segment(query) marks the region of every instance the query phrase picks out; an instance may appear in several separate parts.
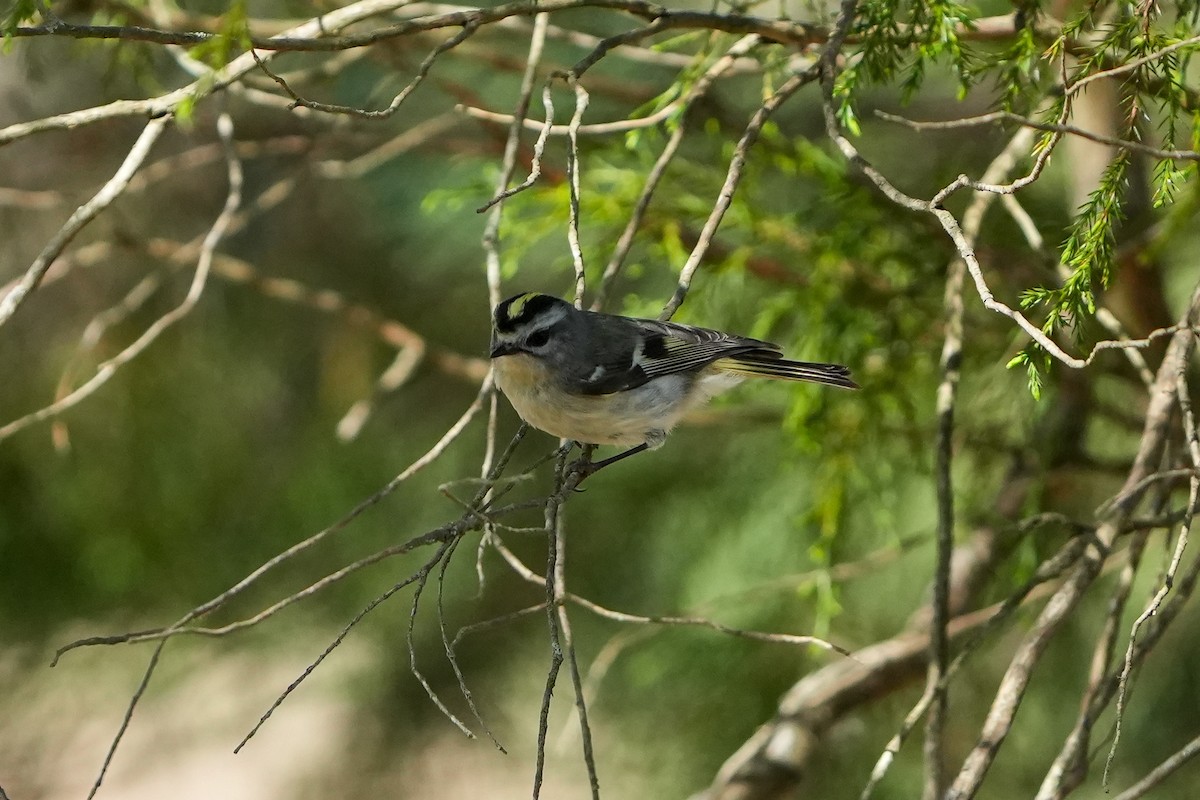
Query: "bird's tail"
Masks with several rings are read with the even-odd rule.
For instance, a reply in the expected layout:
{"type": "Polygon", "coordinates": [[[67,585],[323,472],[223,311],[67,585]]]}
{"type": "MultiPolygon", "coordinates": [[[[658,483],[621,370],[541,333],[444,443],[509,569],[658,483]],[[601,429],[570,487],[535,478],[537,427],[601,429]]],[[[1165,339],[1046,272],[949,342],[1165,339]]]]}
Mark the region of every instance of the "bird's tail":
{"type": "Polygon", "coordinates": [[[860,388],[850,377],[850,371],[848,367],[839,364],[792,361],[768,354],[746,353],[736,356],[723,358],[714,362],[712,366],[722,371],[740,375],[772,379],[811,382],[849,389],[860,388]]]}

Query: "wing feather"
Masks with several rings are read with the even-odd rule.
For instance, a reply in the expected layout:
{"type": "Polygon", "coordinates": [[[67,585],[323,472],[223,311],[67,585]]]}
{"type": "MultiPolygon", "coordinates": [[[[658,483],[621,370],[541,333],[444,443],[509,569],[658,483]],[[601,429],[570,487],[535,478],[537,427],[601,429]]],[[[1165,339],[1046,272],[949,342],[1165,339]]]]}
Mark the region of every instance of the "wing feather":
{"type": "Polygon", "coordinates": [[[713,363],[713,367],[722,371],[742,375],[774,379],[810,382],[850,389],[859,389],[858,385],[851,379],[849,369],[843,365],[822,363],[792,361],[780,358],[763,359],[752,355],[720,359],[713,363]]]}
{"type": "Polygon", "coordinates": [[[771,343],[709,329],[675,323],[650,320],[638,320],[645,343],[640,359],[635,359],[651,377],[698,369],[724,357],[755,352],[761,353],[765,357],[779,356],[779,348],[771,343]]]}
{"type": "Polygon", "coordinates": [[[848,388],[858,388],[849,377],[849,369],[840,365],[790,361],[783,358],[779,346],[765,341],[678,323],[598,315],[607,329],[604,340],[614,344],[607,352],[594,352],[589,363],[597,365],[587,376],[581,376],[583,393],[598,395],[634,389],[655,378],[678,373],[698,372],[708,365],[729,373],[786,380],[806,381],[848,388]]]}
{"type": "Polygon", "coordinates": [[[759,351],[765,356],[778,356],[778,348],[766,342],[728,334],[718,331],[675,323],[601,315],[597,315],[605,333],[601,340],[609,349],[592,353],[591,363],[598,366],[586,376],[581,376],[584,393],[598,395],[633,389],[655,378],[678,373],[695,372],[723,357],[759,351]]]}

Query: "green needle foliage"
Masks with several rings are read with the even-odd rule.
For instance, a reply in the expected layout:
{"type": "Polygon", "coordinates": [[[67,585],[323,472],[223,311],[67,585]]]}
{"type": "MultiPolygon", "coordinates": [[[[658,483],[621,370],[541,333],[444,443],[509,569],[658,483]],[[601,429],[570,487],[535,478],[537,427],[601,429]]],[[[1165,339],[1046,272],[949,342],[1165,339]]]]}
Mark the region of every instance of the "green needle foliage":
{"type": "MultiPolygon", "coordinates": [[[[607,295],[606,311],[655,318],[672,295],[718,201],[729,201],[675,319],[776,341],[791,358],[849,364],[862,392],[749,381],[684,422],[663,448],[604,470],[564,504],[569,592],[632,614],[693,614],[751,630],[819,634],[855,650],[928,630],[938,502],[951,500],[949,538],[978,570],[955,615],[1005,600],[1073,537],[1094,535],[1096,511],[1125,481],[1144,426],[1145,389],[1120,352],[1102,351],[1084,370],[1066,369],[1007,317],[984,307],[973,276],[946,292],[959,251],[933,214],[896,204],[829,138],[814,66],[830,36],[829,6],[794,26],[798,6],[742,3],[575,7],[490,3],[514,14],[471,30],[457,8],[401,3],[335,32],[379,37],[340,51],[328,31],[269,62],[298,95],[319,103],[380,108],[412,81],[413,93],[391,117],[290,108],[292,97],[260,69],[219,85],[215,73],[245,55],[251,41],[352,6],[210,0],[51,3],[68,25],[139,26],[134,35],[76,41],[51,33],[38,0],[14,0],[0,9],[14,101],[2,126],[51,118],[52,124],[0,148],[1,283],[21,276],[55,230],[113,174],[146,121],[144,107],[123,116],[55,123],[72,109],[123,107],[193,86],[123,194],[77,237],[0,337],[1,424],[62,397],[180,302],[227,189],[228,164],[213,131],[217,113],[229,114],[245,181],[235,226],[219,238],[201,301],[93,397],[0,443],[0,619],[6,634],[39,649],[66,629],[137,629],[167,623],[358,505],[438,441],[474,399],[489,364],[484,204],[496,189],[538,12],[551,15],[509,186],[529,176],[549,84],[559,127],[572,117],[577,95],[561,75],[600,44],[607,49],[578,81],[591,98],[583,124],[618,122],[619,131],[579,136],[579,241],[590,303],[664,148],[682,134],[607,295]],[[942,355],[960,298],[962,340],[947,360],[959,380],[949,425],[942,355]],[[784,85],[809,78],[739,150],[751,120],[784,85]],[[741,56],[701,97],[691,97],[736,42],[741,56]],[[187,38],[187,50],[146,40],[145,30],[187,38]],[[723,194],[734,162],[742,169],[731,196],[723,194]]],[[[970,246],[990,292],[1066,352],[1081,357],[1113,334],[1095,321],[1110,309],[1136,339],[1175,321],[1197,278],[1198,3],[861,0],[836,63],[833,114],[863,160],[906,195],[927,201],[962,175],[979,180],[1024,124],[1037,128],[1000,183],[1031,177],[1012,198],[995,198],[970,246]],[[1082,156],[1072,131],[1111,118],[1082,156]],[[898,125],[875,111],[941,126],[898,125]]],[[[374,795],[369,776],[458,761],[427,685],[479,733],[443,648],[459,627],[522,608],[530,612],[463,638],[459,666],[484,716],[515,755],[504,762],[525,797],[547,651],[546,587],[520,577],[473,531],[439,583],[436,569],[417,610],[407,589],[346,636],[375,642],[354,685],[354,724],[332,793],[374,795]]],[[[634,627],[568,607],[588,688],[604,797],[683,797],[701,789],[755,730],[780,718],[776,704],[800,678],[853,664],[825,651],[728,637],[697,627],[634,627]]],[[[1153,596],[1164,543],[1182,520],[1188,482],[1161,476],[1079,606],[1044,655],[990,790],[1032,796],[1079,705],[1086,661],[1106,620],[1120,570],[1147,552],[1129,598],[1153,596]]],[[[488,404],[439,459],[310,552],[284,563],[205,625],[244,619],[339,569],[455,519],[484,461],[488,404]]],[[[500,291],[574,292],[567,136],[549,136],[536,183],[504,201],[499,227],[500,291]]],[[[910,709],[928,664],[923,651],[911,666],[814,716],[862,723],[813,730],[815,759],[769,773],[806,779],[805,797],[857,797],[886,737],[910,709]]],[[[302,650],[296,664],[320,653],[354,615],[411,572],[422,551],[371,563],[254,628],[302,650]]],[[[950,772],[964,756],[1014,650],[1038,614],[1013,616],[955,678],[944,761],[950,772]]],[[[505,490],[504,502],[535,498],[495,533],[536,573],[546,564],[543,503],[552,480],[546,467],[505,490]]],[[[1118,777],[1140,776],[1196,732],[1187,714],[1139,720],[1135,703],[1118,777]]],[[[908,742],[876,797],[920,796],[921,748],[908,742]]],[[[1137,698],[1149,710],[1180,703],[1189,679],[1143,674],[1137,698]]],[[[519,470],[554,446],[546,435],[529,433],[510,463],[519,470]]],[[[1188,468],[1175,414],[1162,468],[1188,468]]],[[[968,187],[939,206],[963,223],[977,197],[968,187]]],[[[495,444],[502,450],[518,419],[498,397],[495,444]]],[[[552,728],[570,692],[567,661],[553,697],[552,728]]],[[[1162,359],[1159,339],[1143,351],[1152,372],[1162,359]]],[[[192,637],[192,653],[212,653],[211,638],[192,637]]],[[[477,791],[493,792],[486,755],[477,791]]]]}

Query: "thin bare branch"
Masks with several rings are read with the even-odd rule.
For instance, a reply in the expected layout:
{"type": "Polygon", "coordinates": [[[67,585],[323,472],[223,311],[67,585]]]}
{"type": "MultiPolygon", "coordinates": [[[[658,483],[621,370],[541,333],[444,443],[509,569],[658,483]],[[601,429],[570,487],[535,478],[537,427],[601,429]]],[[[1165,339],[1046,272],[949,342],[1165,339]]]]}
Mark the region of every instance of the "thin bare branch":
{"type": "Polygon", "coordinates": [[[977,792],[1012,724],[1036,664],[1052,638],[1080,601],[1084,592],[1097,577],[1121,529],[1141,495],[1134,487],[1150,472],[1165,444],[1172,410],[1176,402],[1176,378],[1182,364],[1186,362],[1194,341],[1191,328],[1200,312],[1200,292],[1198,288],[1168,348],[1157,375],[1137,456],[1110,514],[1097,529],[1094,541],[1072,573],[1048,603],[1017,649],[1003,677],[978,739],[946,794],[946,800],[969,800],[977,792]]]}
{"type": "MultiPolygon", "coordinates": [[[[66,652],[81,646],[118,644],[170,637],[186,630],[189,623],[223,606],[255,584],[267,573],[331,536],[345,529],[353,520],[391,494],[401,484],[439,458],[457,438],[482,408],[483,399],[490,391],[490,381],[486,381],[476,398],[463,414],[432,447],[374,494],[361,502],[336,522],[271,558],[230,588],[206,602],[194,608],[170,626],[151,630],[105,637],[91,637],[74,641],[58,649],[53,664],[66,652]]],[[[395,547],[408,549],[395,553],[404,552],[425,544],[441,541],[447,536],[447,529],[440,529],[395,547]]],[[[303,590],[267,609],[271,614],[310,594],[311,590],[303,590]]],[[[313,591],[347,574],[350,567],[333,573],[309,588],[313,591]]],[[[360,567],[379,561],[379,553],[355,563],[360,567]]],[[[252,618],[255,623],[271,615],[265,613],[252,618]]],[[[380,553],[393,554],[390,548],[380,553]]]]}
{"type": "MultiPolygon", "coordinates": [[[[303,672],[287,686],[234,748],[233,753],[239,753],[271,717],[274,712],[325,659],[336,649],[355,626],[368,614],[400,590],[421,580],[438,563],[453,540],[445,540],[432,558],[424,564],[422,568],[395,584],[382,594],[372,600],[345,625],[339,633],[326,647],[318,657],[305,668],[303,672]]],[[[470,731],[464,731],[470,736],[470,731]]]]}
{"type": "Polygon", "coordinates": [[[749,150],[773,112],[786,102],[796,91],[816,79],[817,73],[814,69],[790,77],[755,112],[734,149],[723,185],[695,245],[681,269],[676,289],[658,318],[667,321],[683,303],[691,286],[692,281],[710,246],[722,219],[732,203],[734,193],[741,179],[743,169],[749,150]]]}
{"type": "Polygon", "coordinates": [[[889,741],[873,768],[869,779],[860,795],[860,800],[868,800],[889,770],[904,743],[925,714],[931,710],[939,690],[944,690],[964,666],[969,658],[982,647],[990,635],[1006,622],[1017,609],[1050,593],[1053,587],[1049,582],[1057,579],[1080,558],[1088,541],[1080,535],[1068,540],[1053,556],[1042,563],[1033,577],[1003,601],[990,607],[990,614],[974,625],[974,632],[942,673],[937,684],[927,683],[922,695],[906,716],[897,732],[889,741]]]}
{"type": "MultiPolygon", "coordinates": [[[[542,13],[534,17],[525,67],[513,116],[507,132],[500,172],[496,182],[493,197],[503,198],[515,171],[520,145],[522,123],[527,115],[543,53],[549,24],[549,14],[542,13]]],[[[503,199],[492,204],[484,229],[481,244],[485,257],[486,280],[488,289],[489,312],[502,301],[500,239],[499,232],[503,214],[503,199]]],[[[500,403],[498,391],[493,391],[489,399],[489,408],[485,439],[485,451],[481,466],[480,476],[489,475],[495,457],[500,403]]],[[[483,555],[485,545],[493,536],[492,528],[486,526],[476,550],[476,571],[480,594],[484,588],[483,555]]],[[[523,422],[509,450],[526,434],[528,426],[523,422]]]]}
{"type": "MultiPolygon", "coordinates": [[[[562,601],[577,605],[603,618],[622,623],[651,626],[674,626],[706,628],[732,637],[769,643],[797,646],[813,646],[848,657],[853,657],[850,650],[817,636],[768,632],[731,627],[704,617],[694,616],[652,615],[635,614],[608,608],[579,595],[569,592],[563,592],[562,601]]],[[[544,586],[546,580],[527,566],[500,541],[494,540],[492,546],[518,575],[529,582],[544,586]]]]}
{"type": "Polygon", "coordinates": [[[1134,646],[1142,626],[1152,617],[1159,613],[1166,598],[1174,586],[1184,553],[1187,546],[1195,508],[1200,497],[1200,441],[1192,409],[1186,375],[1187,361],[1179,364],[1175,380],[1174,393],[1180,409],[1188,451],[1194,471],[1190,477],[1189,500],[1169,565],[1156,592],[1139,616],[1133,622],[1129,636],[1129,642],[1119,680],[1113,738],[1105,764],[1102,784],[1108,789],[1110,772],[1121,737],[1127,695],[1133,670],[1134,646]]]}
{"type": "Polygon", "coordinates": [[[131,697],[120,725],[110,744],[101,767],[87,795],[87,800],[92,800],[100,788],[121,742],[129,726],[137,706],[147,690],[153,676],[166,643],[165,639],[156,645],[138,686],[131,697]]]}
{"type": "Polygon", "coordinates": [[[580,171],[578,141],[578,131],[589,102],[589,95],[579,82],[576,74],[572,73],[567,76],[568,85],[575,91],[575,108],[570,125],[567,167],[569,194],[569,208],[567,234],[575,275],[575,301],[576,307],[582,308],[586,286],[586,269],[579,235],[580,171]]]}
{"type": "Polygon", "coordinates": [[[461,693],[472,714],[497,749],[507,755],[507,751],[484,720],[476,704],[461,668],[447,630],[444,597],[445,577],[454,552],[461,540],[456,538],[442,560],[438,576],[437,605],[437,617],[444,653],[453,671],[461,693]]]}
{"type": "Polygon", "coordinates": [[[1067,86],[1065,91],[1068,96],[1077,93],[1091,83],[1101,79],[1117,77],[1134,71],[1147,64],[1151,63],[1175,52],[1200,46],[1200,36],[1196,36],[1173,43],[1141,57],[1129,60],[1111,68],[1092,73],[1067,86]]]}
{"type": "MultiPolygon", "coordinates": [[[[860,154],[855,146],[841,133],[833,102],[834,65],[830,62],[823,66],[822,84],[824,88],[823,109],[827,133],[848,160],[867,176],[887,198],[908,210],[933,214],[939,221],[963,260],[985,307],[1009,318],[1045,351],[1071,368],[1082,369],[1103,349],[1137,346],[1129,342],[1103,343],[1105,347],[1096,346],[1085,360],[1071,356],[1020,312],[995,298],[984,276],[973,247],[965,235],[957,218],[941,205],[953,194],[963,188],[999,194],[1011,194],[1029,185],[1038,179],[1062,133],[1053,133],[1049,142],[1040,150],[1029,173],[1010,183],[1001,185],[975,181],[963,174],[942,189],[929,202],[917,199],[899,190],[860,154]]],[[[1064,102],[1059,124],[1063,124],[1070,110],[1070,102],[1064,102]]]]}
{"type": "Polygon", "coordinates": [[[545,611],[546,607],[545,601],[534,605],[496,616],[492,618],[460,627],[450,643],[451,648],[456,650],[463,639],[471,635],[505,625],[545,611]]]}
{"type": "Polygon", "coordinates": [[[408,619],[405,638],[409,656],[409,671],[418,681],[431,701],[446,718],[468,738],[475,739],[475,735],[445,704],[418,667],[415,642],[415,625],[419,610],[420,601],[431,571],[433,567],[449,558],[460,539],[456,537],[445,543],[444,547],[436,554],[435,559],[426,563],[418,573],[408,619]]]}
{"type": "Polygon", "coordinates": [[[355,180],[382,166],[398,156],[437,139],[459,123],[457,115],[447,112],[408,127],[391,139],[375,148],[352,159],[343,161],[333,160],[322,161],[315,165],[315,172],[322,177],[333,179],[355,180]]]}
{"type": "MultiPolygon", "coordinates": [[[[215,72],[206,74],[192,83],[163,95],[142,100],[119,100],[105,105],[42,118],[28,123],[16,123],[0,130],[0,146],[30,135],[51,130],[68,130],[106,120],[129,116],[149,116],[156,119],[173,113],[181,104],[197,102],[238,80],[257,68],[256,54],[243,53],[215,72]]],[[[404,4],[405,0],[361,0],[310,20],[266,41],[279,43],[328,42],[331,35],[356,22],[391,11],[404,4]]],[[[97,38],[90,35],[92,27],[100,29],[98,38],[123,38],[125,32],[143,33],[148,29],[113,26],[74,26],[80,38],[97,38]]],[[[216,34],[190,34],[178,36],[171,34],[162,38],[161,44],[196,44],[213,38],[216,34]]],[[[57,32],[40,29],[29,29],[32,35],[76,35],[69,32],[57,32]]],[[[279,49],[250,38],[256,48],[272,51],[279,49]]],[[[258,60],[269,61],[276,53],[270,52],[258,60]]]]}
{"type": "MultiPolygon", "coordinates": [[[[943,347],[939,366],[942,374],[936,400],[937,428],[935,444],[936,495],[938,512],[937,557],[933,588],[930,664],[926,692],[931,693],[929,713],[926,722],[924,800],[937,800],[942,794],[942,738],[947,705],[945,677],[949,658],[947,626],[951,615],[949,594],[954,522],[954,508],[952,476],[954,417],[964,338],[962,292],[966,268],[965,262],[960,256],[950,264],[944,295],[946,319],[943,347]]],[[[1032,143],[1033,137],[1030,132],[1022,131],[1011,139],[1005,148],[991,163],[985,172],[982,182],[993,183],[1005,180],[1032,143]]],[[[973,247],[979,236],[985,215],[997,195],[977,190],[963,216],[963,233],[973,247]]]]}
{"type": "MultiPolygon", "coordinates": [[[[709,800],[773,798],[798,782],[803,765],[813,756],[822,735],[832,723],[856,707],[876,698],[880,692],[893,691],[920,674],[921,665],[926,663],[929,644],[928,631],[909,631],[854,651],[851,658],[837,661],[800,679],[780,700],[775,717],[752,735],[722,766],[709,788],[693,796],[693,800],[709,800]]],[[[1001,619],[1011,605],[1008,601],[955,617],[949,627],[953,640],[1001,619]]],[[[885,771],[892,761],[891,744],[875,769],[885,771]]],[[[1038,600],[1050,592],[1032,590],[1025,602],[1038,600]]],[[[913,727],[919,720],[924,708],[909,716],[913,727]]],[[[947,672],[953,675],[958,657],[947,672]]],[[[960,659],[974,647],[965,647],[960,659]]],[[[1049,583],[1037,589],[1054,588],[1049,583]]]]}
{"type": "MultiPolygon", "coordinates": [[[[576,134],[586,136],[596,136],[623,133],[655,126],[670,118],[680,110],[676,103],[672,103],[647,116],[601,123],[592,123],[578,126],[576,134]]],[[[495,112],[467,105],[460,104],[455,107],[456,111],[471,118],[492,122],[512,124],[514,116],[495,112]]],[[[549,125],[549,136],[568,136],[571,130],[571,125],[549,125]]],[[[526,118],[522,123],[524,129],[542,132],[545,127],[544,123],[526,118]]]]}
{"type": "Polygon", "coordinates": [[[137,358],[166,330],[187,316],[200,300],[210,274],[215,248],[226,233],[241,202],[242,182],[242,169],[232,144],[232,118],[224,112],[218,119],[218,131],[226,148],[229,188],[224,206],[201,244],[197,267],[187,293],[180,304],[157,319],[133,342],[99,366],[95,374],[78,388],[46,407],[0,427],[0,442],[29,426],[60,414],[76,405],[107,383],[120,368],[137,358]]]}
{"type": "MultiPolygon", "coordinates": [[[[410,611],[406,637],[410,658],[410,670],[426,691],[431,700],[451,722],[470,738],[475,736],[444,704],[417,666],[414,639],[414,628],[421,596],[433,569],[440,564],[443,572],[466,531],[478,529],[482,524],[470,515],[464,515],[455,522],[413,538],[402,544],[381,551],[368,558],[380,561],[390,551],[407,552],[427,544],[438,543],[438,550],[421,567],[374,599],[349,622],[317,658],[279,695],[271,706],[235,748],[235,753],[248,742],[282,703],[340,644],[353,628],[368,614],[400,590],[410,585],[416,586],[410,611]]],[[[443,624],[442,634],[444,643],[472,710],[478,718],[478,713],[453,656],[453,650],[446,637],[443,624]]],[[[486,477],[490,483],[498,478],[513,453],[510,446],[486,477]]],[[[490,488],[485,486],[476,495],[473,505],[483,502],[490,488]]],[[[503,751],[498,741],[492,736],[493,742],[503,751]]],[[[442,611],[439,593],[439,613],[442,611]]]]}
{"type": "Polygon", "coordinates": [[[953,130],[991,125],[1000,122],[1013,122],[1022,126],[1042,131],[1066,134],[1149,156],[1154,158],[1187,161],[1200,161],[1200,152],[1191,150],[1161,149],[1138,142],[1099,134],[1073,125],[1043,122],[1006,111],[997,111],[973,117],[941,121],[917,121],[876,109],[876,115],[884,120],[904,125],[914,130],[922,131],[953,130]]]}
{"type": "Polygon", "coordinates": [[[1120,622],[1139,567],[1149,531],[1138,531],[1133,538],[1116,586],[1110,598],[1104,625],[1094,646],[1087,684],[1080,702],[1080,711],[1073,727],[1044,777],[1035,800],[1062,800],[1079,784],[1086,773],[1086,754],[1092,728],[1106,702],[1102,700],[1103,689],[1114,649],[1120,622]]]}
{"type": "Polygon", "coordinates": [[[564,660],[558,611],[558,607],[562,599],[561,594],[565,589],[556,578],[559,559],[558,544],[559,518],[562,512],[562,492],[566,482],[568,449],[560,449],[555,465],[555,492],[547,500],[544,507],[545,528],[548,532],[547,561],[544,579],[551,656],[542,697],[536,745],[536,760],[532,793],[533,800],[538,800],[544,779],[545,759],[551,701],[560,668],[564,660]]]}
{"type": "Polygon", "coordinates": [[[307,108],[317,111],[334,114],[342,114],[371,120],[386,119],[394,115],[408,98],[426,78],[436,60],[446,52],[456,47],[478,31],[478,23],[472,20],[464,23],[459,32],[436,46],[420,64],[414,77],[392,100],[386,108],[379,110],[370,110],[345,105],[331,104],[308,100],[298,95],[282,77],[272,71],[258,55],[253,48],[249,51],[262,71],[274,80],[292,98],[292,108],[307,108]]]}
{"type": "Polygon", "coordinates": [[[560,599],[556,606],[556,610],[562,646],[570,672],[575,696],[575,708],[579,727],[583,759],[588,775],[593,800],[600,800],[599,780],[594,755],[591,729],[587,712],[587,696],[584,689],[567,608],[560,600],[566,593],[565,560],[566,550],[566,537],[565,516],[560,508],[556,518],[556,528],[553,533],[556,554],[553,579],[555,587],[554,592],[560,599]]]}
{"type": "MultiPolygon", "coordinates": [[[[485,204],[476,209],[477,213],[482,213],[498,205],[507,199],[529,188],[540,178],[542,166],[542,159],[550,131],[553,126],[554,110],[552,94],[552,83],[554,79],[550,78],[544,85],[542,95],[543,106],[545,110],[545,121],[542,127],[542,131],[535,142],[529,175],[524,181],[516,186],[500,191],[485,204]]],[[[520,127],[514,117],[513,127],[519,131],[520,127]]]]}
{"type": "Polygon", "coordinates": [[[1116,796],[1113,800],[1136,800],[1145,796],[1171,775],[1186,764],[1193,758],[1200,754],[1200,736],[1198,736],[1174,754],[1165,760],[1157,767],[1128,789],[1116,796]]]}
{"type": "MultiPolygon", "coordinates": [[[[745,35],[755,33],[768,40],[791,45],[813,44],[822,38],[819,28],[800,22],[723,13],[673,10],[642,0],[542,0],[535,7],[523,2],[511,2],[488,8],[467,8],[381,26],[372,30],[332,36],[339,26],[327,23],[329,32],[319,37],[310,37],[295,30],[271,37],[252,35],[248,38],[254,48],[267,51],[333,51],[361,47],[412,34],[473,23],[482,26],[512,17],[523,17],[581,8],[613,9],[656,24],[654,32],[670,29],[705,29],[745,35]]],[[[134,26],[77,25],[65,23],[57,26],[19,26],[11,33],[16,37],[54,36],[84,39],[119,39],[150,42],[156,44],[194,46],[216,38],[220,34],[200,31],[170,31],[134,26]]],[[[400,6],[402,2],[388,2],[368,14],[360,12],[359,19],[384,13],[400,6]]],[[[357,9],[365,3],[358,3],[341,10],[357,9]]]]}
{"type": "Polygon", "coordinates": [[[678,105],[679,115],[670,137],[646,177],[642,190],[626,225],[616,244],[599,282],[591,308],[594,312],[602,310],[608,295],[627,257],[653,196],[669,165],[676,155],[688,127],[688,112],[696,101],[706,95],[718,79],[729,71],[738,60],[742,58],[762,41],[756,36],[747,36],[739,40],[717,59],[693,85],[682,99],[668,105],[665,109],[678,105]]]}
{"type": "MultiPolygon", "coordinates": [[[[125,191],[134,174],[143,164],[155,143],[171,121],[169,113],[150,119],[115,173],[91,199],[76,209],[60,229],[43,248],[17,284],[0,299],[0,326],[4,325],[40,284],[51,265],[76,235],[125,191]]],[[[0,428],[0,439],[7,435],[0,428]]]]}

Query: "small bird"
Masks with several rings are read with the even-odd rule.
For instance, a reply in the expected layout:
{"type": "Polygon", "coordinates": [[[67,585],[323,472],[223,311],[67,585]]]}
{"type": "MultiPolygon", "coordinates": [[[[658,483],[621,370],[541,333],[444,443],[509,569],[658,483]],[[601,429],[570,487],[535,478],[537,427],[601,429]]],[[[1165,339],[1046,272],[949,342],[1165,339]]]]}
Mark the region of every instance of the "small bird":
{"type": "Polygon", "coordinates": [[[628,446],[633,449],[592,465],[588,473],[627,456],[662,445],[668,433],[687,412],[748,376],[817,383],[849,389],[860,388],[849,378],[849,369],[843,365],[785,360],[778,344],[682,324],[584,311],[554,296],[526,292],[503,301],[494,310],[490,355],[497,383],[525,422],[556,437],[587,444],[628,446]]]}

